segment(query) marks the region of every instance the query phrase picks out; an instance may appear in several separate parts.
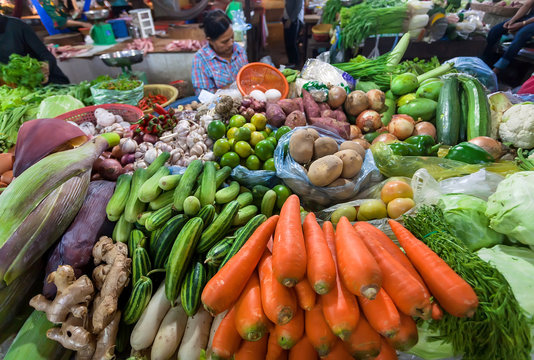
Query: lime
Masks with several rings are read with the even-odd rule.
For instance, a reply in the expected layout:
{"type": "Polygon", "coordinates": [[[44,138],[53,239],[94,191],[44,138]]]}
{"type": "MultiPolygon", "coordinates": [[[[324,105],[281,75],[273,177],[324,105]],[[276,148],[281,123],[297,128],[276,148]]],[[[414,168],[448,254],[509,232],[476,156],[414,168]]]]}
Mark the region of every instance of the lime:
{"type": "Polygon", "coordinates": [[[249,143],[245,141],[237,141],[234,146],[234,151],[242,158],[247,158],[251,153],[252,149],[249,143]]]}
{"type": "Polygon", "coordinates": [[[229,126],[232,127],[238,127],[238,128],[242,126],[246,123],[246,120],[244,116],[237,114],[233,116],[232,116],[229,121],[229,126]]]}
{"type": "Polygon", "coordinates": [[[249,141],[251,137],[251,131],[249,128],[245,127],[240,127],[242,128],[238,128],[238,130],[235,135],[236,140],[239,141],[249,141]]]}
{"type": "Polygon", "coordinates": [[[272,189],[277,195],[277,208],[281,208],[286,200],[292,193],[290,189],[284,185],[277,185],[272,189]]]}
{"type": "Polygon", "coordinates": [[[266,140],[272,142],[275,147],[276,147],[277,143],[277,139],[273,136],[270,136],[266,138],[266,140]]]}
{"type": "Polygon", "coordinates": [[[258,113],[254,115],[253,115],[250,121],[256,128],[258,130],[264,130],[266,126],[267,122],[266,116],[264,114],[258,113]]]}
{"type": "Polygon", "coordinates": [[[269,132],[268,134],[265,130],[263,130],[259,132],[264,136],[262,137],[267,138],[269,136],[269,132]]]}
{"type": "Polygon", "coordinates": [[[275,136],[277,141],[279,141],[282,136],[292,130],[291,129],[291,128],[287,126],[281,126],[276,132],[275,136]]]}
{"type": "Polygon", "coordinates": [[[250,123],[246,123],[246,124],[242,126],[247,128],[252,132],[253,132],[257,130],[255,126],[254,125],[250,123]]]}
{"type": "Polygon", "coordinates": [[[240,158],[238,154],[234,152],[227,152],[221,157],[220,164],[223,168],[225,166],[229,166],[232,168],[236,167],[240,162],[240,158]]]}
{"type": "Polygon", "coordinates": [[[268,134],[271,134],[273,132],[272,128],[266,127],[265,130],[268,134]]]}
{"type": "Polygon", "coordinates": [[[239,128],[235,127],[230,127],[228,130],[226,135],[228,139],[234,138],[239,130],[239,128]]]}
{"type": "Polygon", "coordinates": [[[270,158],[265,161],[263,165],[263,170],[272,171],[276,171],[275,167],[274,158],[270,158]]]}
{"type": "Polygon", "coordinates": [[[219,139],[214,143],[213,147],[213,151],[214,155],[219,156],[219,157],[230,151],[231,147],[231,146],[228,140],[224,138],[220,139],[219,139]]]}
{"type": "Polygon", "coordinates": [[[252,131],[250,142],[251,145],[254,146],[260,141],[265,139],[264,135],[261,132],[255,131],[253,133],[252,131]]]}
{"type": "Polygon", "coordinates": [[[219,165],[220,164],[214,161],[213,164],[214,162],[214,166],[216,170],[220,170],[221,166],[219,165]]]}
{"type": "Polygon", "coordinates": [[[230,151],[234,151],[234,146],[236,142],[237,142],[235,138],[232,138],[228,140],[230,147],[230,151]]]}
{"type": "Polygon", "coordinates": [[[207,131],[208,135],[211,139],[216,140],[221,138],[225,135],[226,129],[225,125],[222,121],[218,120],[217,120],[210,122],[207,128],[207,131]]]}
{"type": "Polygon", "coordinates": [[[273,157],[275,146],[271,141],[267,140],[262,140],[256,144],[255,148],[255,152],[258,157],[263,161],[265,161],[268,159],[273,157]]]}
{"type": "Polygon", "coordinates": [[[246,160],[246,164],[245,162],[246,167],[250,170],[259,170],[260,168],[261,163],[259,159],[256,155],[250,155],[246,160]]]}

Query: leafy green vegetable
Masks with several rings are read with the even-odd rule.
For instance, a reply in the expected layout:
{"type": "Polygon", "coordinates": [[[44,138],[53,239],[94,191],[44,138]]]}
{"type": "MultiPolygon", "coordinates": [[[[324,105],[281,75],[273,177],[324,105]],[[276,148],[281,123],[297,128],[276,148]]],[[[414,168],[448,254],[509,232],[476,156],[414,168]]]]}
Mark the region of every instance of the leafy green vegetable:
{"type": "Polygon", "coordinates": [[[322,21],[323,23],[332,24],[336,21],[336,17],[342,7],[341,0],[328,0],[325,5],[323,9],[322,17],[322,21]]]}
{"type": "Polygon", "coordinates": [[[431,60],[426,60],[417,58],[417,57],[411,60],[406,60],[400,63],[395,70],[395,74],[400,74],[408,72],[414,73],[416,75],[420,75],[436,68],[441,65],[438,58],[435,56],[430,59],[431,60]]]}
{"type": "Polygon", "coordinates": [[[139,80],[121,79],[117,79],[119,80],[114,80],[102,82],[98,87],[98,89],[115,90],[122,91],[131,90],[135,89],[140,86],[141,82],[139,80]]]}
{"type": "Polygon", "coordinates": [[[85,106],[82,102],[73,97],[69,95],[54,95],[56,96],[51,96],[45,99],[40,103],[39,108],[37,115],[38,118],[53,118],[60,115],[70,111],[79,109],[85,106]]]}
{"type": "Polygon", "coordinates": [[[451,344],[441,341],[436,340],[436,336],[440,334],[434,331],[429,328],[429,324],[425,322],[421,322],[417,327],[418,335],[418,343],[407,352],[426,360],[436,360],[454,358],[454,352],[451,344]]]}
{"type": "Polygon", "coordinates": [[[0,66],[1,77],[6,84],[14,84],[17,86],[25,86],[30,88],[34,88],[41,85],[44,79],[41,67],[41,63],[28,55],[24,56],[14,53],[10,55],[8,64],[0,66]]]}

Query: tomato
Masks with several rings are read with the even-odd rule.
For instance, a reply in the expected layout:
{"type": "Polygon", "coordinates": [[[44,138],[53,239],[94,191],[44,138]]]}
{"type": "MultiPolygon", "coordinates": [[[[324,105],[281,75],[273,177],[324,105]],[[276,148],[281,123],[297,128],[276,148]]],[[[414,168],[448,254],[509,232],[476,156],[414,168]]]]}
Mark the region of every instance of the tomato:
{"type": "Polygon", "coordinates": [[[276,171],[275,167],[274,158],[270,158],[265,161],[263,165],[263,170],[272,171],[276,171]]]}
{"type": "Polygon", "coordinates": [[[216,140],[213,147],[213,152],[215,156],[219,156],[219,157],[230,151],[231,147],[231,146],[228,140],[224,138],[216,140]]]}
{"type": "Polygon", "coordinates": [[[250,155],[246,160],[245,166],[250,170],[259,170],[260,168],[261,163],[259,159],[256,155],[250,155]]]}
{"type": "Polygon", "coordinates": [[[232,116],[229,121],[229,126],[232,127],[236,127],[238,128],[246,124],[246,118],[243,116],[239,114],[235,114],[237,115],[232,116]]]}
{"type": "Polygon", "coordinates": [[[225,166],[229,166],[232,168],[236,167],[240,162],[240,158],[238,154],[234,152],[227,152],[221,157],[220,164],[223,168],[225,166]]]}
{"type": "Polygon", "coordinates": [[[234,138],[238,132],[239,130],[239,128],[235,127],[230,127],[226,135],[228,139],[234,138]]]}
{"type": "Polygon", "coordinates": [[[250,156],[251,154],[252,149],[249,143],[245,141],[237,141],[234,146],[234,151],[242,158],[246,158],[250,156]]]}
{"type": "Polygon", "coordinates": [[[255,148],[255,152],[258,157],[263,161],[265,161],[268,159],[273,157],[275,146],[271,141],[267,140],[262,140],[256,144],[255,148]]]}
{"type": "Polygon", "coordinates": [[[265,139],[264,135],[261,132],[255,131],[251,134],[250,144],[253,146],[257,146],[255,145],[260,141],[265,139]]]}
{"type": "Polygon", "coordinates": [[[240,127],[236,133],[235,137],[237,141],[249,141],[251,137],[251,130],[246,127],[240,127]]]}
{"type": "Polygon", "coordinates": [[[367,200],[362,203],[358,211],[357,218],[360,221],[366,221],[375,219],[379,219],[387,217],[386,204],[381,200],[373,199],[371,200],[367,200]]]}
{"type": "Polygon", "coordinates": [[[387,212],[389,217],[393,219],[399,218],[402,215],[415,206],[415,202],[410,198],[396,198],[392,200],[387,204],[387,212]]]}
{"type": "Polygon", "coordinates": [[[257,130],[255,126],[254,125],[250,123],[245,123],[247,124],[243,125],[243,127],[248,128],[251,132],[251,133],[257,130]]]}
{"type": "Polygon", "coordinates": [[[253,115],[250,121],[255,126],[257,130],[261,130],[260,131],[265,129],[267,122],[266,116],[260,113],[253,115]]]}
{"type": "Polygon", "coordinates": [[[277,207],[281,209],[283,205],[286,200],[292,193],[290,189],[284,185],[277,185],[272,189],[277,195],[277,201],[276,203],[277,207]]]}
{"type": "Polygon", "coordinates": [[[207,132],[209,137],[214,140],[220,139],[221,138],[225,135],[226,129],[225,125],[222,121],[218,120],[217,120],[210,122],[207,128],[207,132]]]}
{"type": "Polygon", "coordinates": [[[282,126],[276,131],[275,136],[277,141],[279,141],[282,136],[292,130],[291,129],[291,128],[287,126],[282,126]]]}
{"type": "Polygon", "coordinates": [[[397,198],[413,198],[413,191],[410,185],[404,181],[398,180],[389,180],[383,187],[381,191],[381,198],[387,205],[391,201],[397,198]]]}

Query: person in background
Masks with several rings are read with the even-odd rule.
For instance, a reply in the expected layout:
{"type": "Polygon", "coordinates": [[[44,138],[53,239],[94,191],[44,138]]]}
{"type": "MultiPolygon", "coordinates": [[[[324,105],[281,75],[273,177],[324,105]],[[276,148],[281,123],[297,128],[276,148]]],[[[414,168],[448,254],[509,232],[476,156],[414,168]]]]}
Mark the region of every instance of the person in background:
{"type": "Polygon", "coordinates": [[[20,19],[5,16],[0,14],[0,63],[8,63],[10,54],[15,53],[24,56],[28,55],[48,65],[43,65],[43,72],[46,79],[48,76],[48,82],[60,84],[68,84],[69,80],[57,65],[56,58],[50,53],[46,47],[37,36],[30,26],[26,24],[20,19]]]}
{"type": "Polygon", "coordinates": [[[203,89],[214,93],[218,89],[227,87],[234,82],[240,69],[248,63],[247,55],[244,49],[234,42],[234,35],[231,22],[227,15],[221,10],[214,10],[207,13],[204,19],[203,26],[208,43],[195,54],[192,67],[192,84],[198,96],[203,89]]]}
{"type": "Polygon", "coordinates": [[[298,67],[300,63],[300,53],[298,43],[299,32],[304,21],[304,0],[286,0],[283,19],[284,25],[284,37],[286,52],[288,59],[288,66],[291,67],[295,66],[298,67]]]}
{"type": "Polygon", "coordinates": [[[482,57],[488,66],[493,67],[493,71],[497,74],[505,69],[525,45],[534,35],[534,14],[531,10],[534,4],[534,0],[527,0],[512,18],[505,22],[496,25],[490,29],[487,38],[487,44],[482,57]],[[495,47],[499,42],[502,36],[508,33],[514,33],[514,38],[512,42],[501,58],[496,61],[495,47]]]}
{"type": "Polygon", "coordinates": [[[115,18],[119,17],[123,12],[127,12],[133,9],[132,8],[132,7],[127,0],[110,0],[111,9],[112,17],[115,18]]]}
{"type": "Polygon", "coordinates": [[[58,29],[71,28],[89,28],[93,25],[87,22],[75,20],[69,18],[70,14],[68,8],[63,0],[39,0],[43,8],[53,21],[54,27],[58,29]]]}

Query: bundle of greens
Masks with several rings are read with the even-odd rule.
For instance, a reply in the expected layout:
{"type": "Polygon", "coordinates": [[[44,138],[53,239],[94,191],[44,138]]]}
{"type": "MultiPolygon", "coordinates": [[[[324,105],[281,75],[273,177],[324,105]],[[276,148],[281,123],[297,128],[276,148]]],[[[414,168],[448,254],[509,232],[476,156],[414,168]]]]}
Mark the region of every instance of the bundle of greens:
{"type": "Polygon", "coordinates": [[[41,68],[42,64],[37,60],[28,56],[30,55],[23,56],[14,53],[10,55],[8,64],[2,65],[0,67],[0,76],[5,83],[9,84],[13,84],[17,86],[25,86],[29,88],[34,88],[40,86],[44,80],[44,76],[41,68]]]}
{"type": "Polygon", "coordinates": [[[530,358],[531,345],[530,340],[530,329],[528,321],[504,276],[493,266],[485,262],[472,252],[457,238],[448,231],[449,227],[444,218],[442,211],[436,207],[422,206],[415,216],[408,216],[404,218],[404,224],[414,235],[420,239],[448,264],[451,268],[473,287],[479,299],[479,307],[472,318],[457,318],[445,313],[441,321],[432,321],[429,325],[431,330],[439,332],[435,340],[451,343],[456,354],[463,354],[463,360],[490,360],[494,359],[521,360],[530,358]]]}
{"type": "Polygon", "coordinates": [[[325,5],[323,9],[322,16],[322,22],[325,23],[334,24],[336,20],[337,13],[341,10],[342,5],[340,0],[328,0],[325,5]]]}
{"type": "Polygon", "coordinates": [[[402,62],[396,67],[395,72],[396,74],[400,74],[408,72],[414,73],[416,75],[420,75],[429,71],[433,70],[441,65],[439,59],[435,56],[428,60],[416,58],[410,60],[406,60],[402,62]]]}

